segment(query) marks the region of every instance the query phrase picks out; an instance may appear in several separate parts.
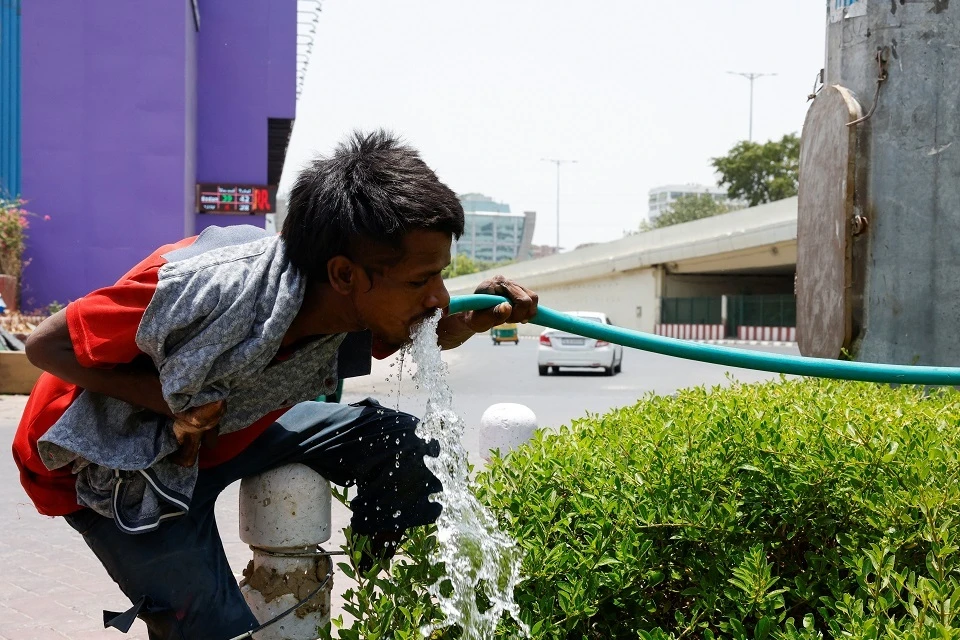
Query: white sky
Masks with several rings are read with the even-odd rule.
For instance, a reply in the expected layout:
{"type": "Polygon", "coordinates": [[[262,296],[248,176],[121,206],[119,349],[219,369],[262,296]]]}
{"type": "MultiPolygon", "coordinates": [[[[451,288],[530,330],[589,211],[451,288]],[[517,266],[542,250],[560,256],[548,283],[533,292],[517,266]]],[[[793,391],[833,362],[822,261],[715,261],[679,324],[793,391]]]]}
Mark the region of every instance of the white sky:
{"type": "Polygon", "coordinates": [[[646,216],[649,189],[665,184],[716,183],[709,158],[724,154],[749,132],[749,81],[726,71],[777,73],[755,81],[753,140],[762,141],[800,131],[815,77],[823,63],[826,7],[823,0],[690,0],[670,2],[647,0],[482,0],[324,0],[313,57],[298,110],[281,188],[289,188],[295,171],[316,153],[327,153],[353,129],[387,128],[402,136],[456,193],[479,192],[509,204],[513,212],[537,211],[536,244],[556,243],[556,168],[541,158],[576,159],[577,163],[561,167],[560,226],[562,247],[616,239],[646,216]]]}

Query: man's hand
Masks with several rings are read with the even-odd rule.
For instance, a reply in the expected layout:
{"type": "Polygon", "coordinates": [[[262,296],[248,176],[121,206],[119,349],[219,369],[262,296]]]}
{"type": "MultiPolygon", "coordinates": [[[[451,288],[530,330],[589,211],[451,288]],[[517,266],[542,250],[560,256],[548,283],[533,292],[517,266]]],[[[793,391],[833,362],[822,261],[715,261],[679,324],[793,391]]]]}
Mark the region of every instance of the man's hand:
{"type": "Polygon", "coordinates": [[[186,467],[192,466],[196,462],[201,444],[201,440],[209,446],[215,443],[218,425],[226,410],[225,401],[221,400],[201,406],[176,414],[173,426],[174,434],[180,446],[178,450],[169,456],[171,462],[186,467]]]}
{"type": "Polygon", "coordinates": [[[474,292],[478,294],[490,294],[505,297],[508,301],[489,309],[464,312],[464,322],[476,333],[483,333],[498,325],[505,323],[525,323],[537,313],[538,297],[536,293],[502,276],[498,275],[481,283],[474,292]]]}
{"type": "Polygon", "coordinates": [[[460,313],[442,318],[438,326],[438,335],[441,348],[448,349],[458,346],[477,333],[483,333],[503,323],[525,323],[537,313],[538,297],[536,293],[502,276],[496,276],[482,282],[474,293],[497,295],[507,298],[508,302],[504,302],[488,309],[460,313]]]}

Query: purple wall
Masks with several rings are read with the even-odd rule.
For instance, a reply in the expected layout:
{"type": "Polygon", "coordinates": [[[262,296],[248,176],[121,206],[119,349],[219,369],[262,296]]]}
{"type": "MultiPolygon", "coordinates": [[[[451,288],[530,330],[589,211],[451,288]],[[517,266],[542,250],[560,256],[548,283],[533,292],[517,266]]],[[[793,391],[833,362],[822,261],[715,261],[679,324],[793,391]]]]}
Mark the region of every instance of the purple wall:
{"type": "MultiPolygon", "coordinates": [[[[201,23],[198,45],[197,182],[227,181],[265,184],[267,179],[267,118],[293,118],[295,113],[296,51],[296,0],[204,0],[200,3],[201,23]]],[[[263,225],[263,216],[198,215],[197,231],[209,225],[236,223],[263,225]]]]}
{"type": "Polygon", "coordinates": [[[185,93],[184,97],[185,119],[185,148],[183,181],[184,185],[183,228],[184,237],[194,235],[196,231],[196,192],[195,188],[196,178],[197,118],[197,52],[198,36],[192,3],[188,1],[184,3],[188,18],[184,21],[185,37],[185,57],[186,61],[184,79],[185,93]]]}
{"type": "Polygon", "coordinates": [[[148,0],[133,3],[110,0],[48,0],[22,3],[22,129],[23,195],[38,218],[32,218],[22,296],[24,309],[75,299],[98,287],[108,285],[161,244],[177,240],[210,224],[263,222],[257,217],[196,216],[192,208],[195,181],[265,182],[267,117],[294,117],[295,98],[296,0],[200,0],[200,33],[195,31],[190,1],[148,0]]]}

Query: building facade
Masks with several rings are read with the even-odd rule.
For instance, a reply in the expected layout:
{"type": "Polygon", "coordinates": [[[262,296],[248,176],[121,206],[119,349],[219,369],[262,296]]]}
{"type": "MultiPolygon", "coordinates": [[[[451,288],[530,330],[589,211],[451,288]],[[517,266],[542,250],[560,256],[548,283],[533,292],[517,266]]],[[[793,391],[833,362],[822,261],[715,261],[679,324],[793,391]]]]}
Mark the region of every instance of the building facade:
{"type": "Polygon", "coordinates": [[[696,184],[687,184],[683,185],[667,185],[654,188],[649,191],[649,206],[647,216],[647,221],[652,221],[667,209],[676,200],[684,196],[710,194],[717,202],[734,204],[729,198],[726,190],[721,188],[696,184]]]}
{"type": "Polygon", "coordinates": [[[109,0],[46,0],[21,3],[21,194],[36,217],[31,221],[21,295],[23,309],[39,308],[53,301],[66,302],[113,281],[159,246],[198,232],[207,226],[244,223],[264,227],[264,215],[216,215],[197,213],[197,184],[277,185],[296,108],[297,0],[148,0],[132,3],[109,0]]]}
{"type": "Polygon", "coordinates": [[[492,263],[528,259],[530,250],[530,245],[535,225],[535,212],[527,212],[520,214],[511,213],[509,204],[495,202],[492,198],[478,193],[469,193],[459,196],[465,212],[465,230],[460,239],[454,243],[454,255],[465,254],[476,260],[492,263]]]}
{"type": "Polygon", "coordinates": [[[530,259],[537,259],[546,257],[560,253],[555,245],[532,245],[530,252],[530,259]]]}
{"type": "Polygon", "coordinates": [[[20,72],[21,67],[20,52],[20,24],[21,0],[0,0],[0,199],[18,197],[20,190],[20,72]]]}

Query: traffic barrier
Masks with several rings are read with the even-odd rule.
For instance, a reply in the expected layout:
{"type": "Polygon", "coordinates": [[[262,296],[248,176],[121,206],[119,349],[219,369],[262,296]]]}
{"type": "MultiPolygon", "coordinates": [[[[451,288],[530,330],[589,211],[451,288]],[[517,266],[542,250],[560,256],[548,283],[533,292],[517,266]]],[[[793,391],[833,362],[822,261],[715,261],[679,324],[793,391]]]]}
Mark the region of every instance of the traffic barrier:
{"type": "Polygon", "coordinates": [[[481,417],[479,438],[481,454],[484,459],[489,461],[492,450],[498,450],[502,456],[506,456],[513,449],[529,440],[537,429],[537,419],[533,411],[525,405],[513,403],[498,403],[488,407],[481,417]]]}
{"type": "Polygon", "coordinates": [[[655,326],[655,333],[662,336],[690,340],[720,340],[724,338],[725,328],[723,324],[659,324],[655,326]]]}
{"type": "Polygon", "coordinates": [[[738,340],[755,341],[792,342],[796,342],[796,327],[790,327],[750,326],[739,326],[737,330],[738,340]]]}

